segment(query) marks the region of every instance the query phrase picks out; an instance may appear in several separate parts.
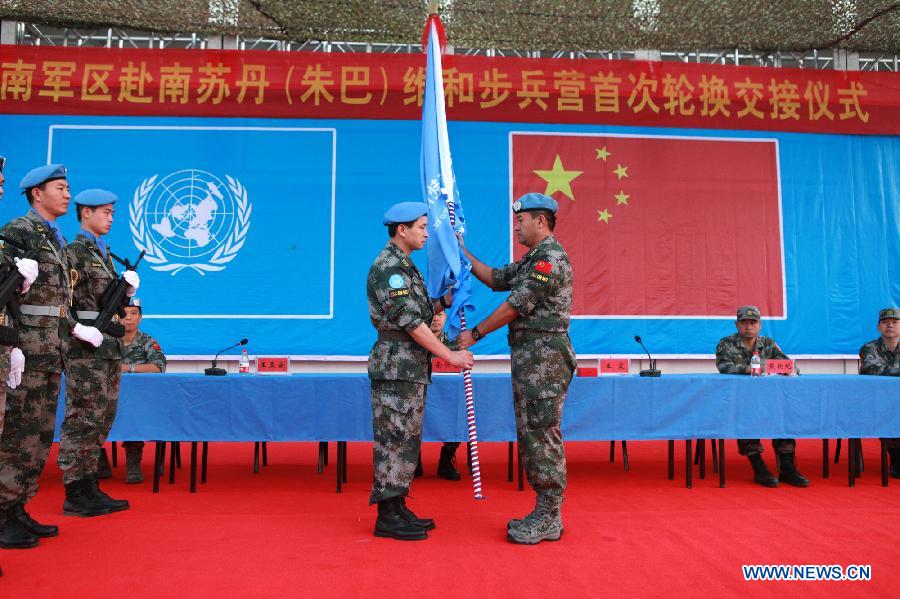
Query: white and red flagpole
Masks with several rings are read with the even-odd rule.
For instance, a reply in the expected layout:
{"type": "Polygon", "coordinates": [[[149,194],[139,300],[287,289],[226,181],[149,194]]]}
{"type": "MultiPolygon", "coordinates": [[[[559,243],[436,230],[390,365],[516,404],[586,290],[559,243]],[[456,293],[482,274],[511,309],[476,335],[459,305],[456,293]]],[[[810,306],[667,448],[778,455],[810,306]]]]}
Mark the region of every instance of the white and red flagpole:
{"type": "MultiPolygon", "coordinates": [[[[434,72],[426,74],[426,78],[432,77],[441,93],[434,93],[434,106],[437,125],[437,140],[442,188],[441,193],[445,195],[451,227],[456,227],[456,217],[454,201],[455,195],[455,181],[452,168],[446,120],[446,112],[443,91],[441,48],[446,45],[443,26],[437,12],[436,2],[430,2],[429,15],[423,36],[423,47],[429,54],[429,62],[434,72]]],[[[476,499],[483,499],[474,402],[474,396],[471,370],[465,369],[463,375],[466,406],[469,456],[473,481],[473,491],[476,499]]],[[[460,327],[463,332],[467,329],[465,309],[460,309],[460,327]]]]}

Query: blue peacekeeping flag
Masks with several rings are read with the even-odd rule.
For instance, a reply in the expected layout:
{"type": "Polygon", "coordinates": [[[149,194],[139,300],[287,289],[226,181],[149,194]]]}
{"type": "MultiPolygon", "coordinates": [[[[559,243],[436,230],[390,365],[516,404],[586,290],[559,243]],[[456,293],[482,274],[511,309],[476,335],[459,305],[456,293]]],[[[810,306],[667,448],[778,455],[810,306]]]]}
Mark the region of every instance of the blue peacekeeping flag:
{"type": "Polygon", "coordinates": [[[427,46],[427,67],[423,100],[421,168],[423,198],[428,207],[428,227],[429,237],[427,245],[428,262],[427,283],[430,296],[435,300],[452,289],[453,303],[447,314],[445,328],[448,338],[455,339],[461,331],[461,318],[463,311],[475,309],[471,302],[471,264],[461,250],[456,233],[465,233],[465,218],[453,171],[449,143],[442,79],[441,53],[436,19],[430,19],[427,46]],[[455,222],[451,224],[448,201],[452,197],[455,222]]]}

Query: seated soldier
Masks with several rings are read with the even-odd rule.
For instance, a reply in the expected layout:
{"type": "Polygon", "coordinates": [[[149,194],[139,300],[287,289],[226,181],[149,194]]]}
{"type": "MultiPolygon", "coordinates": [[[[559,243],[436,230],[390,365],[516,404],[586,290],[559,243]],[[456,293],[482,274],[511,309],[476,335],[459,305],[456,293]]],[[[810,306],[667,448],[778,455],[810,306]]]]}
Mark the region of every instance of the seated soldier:
{"type": "MultiPolygon", "coordinates": [[[[763,368],[766,359],[790,359],[778,346],[773,339],[759,335],[761,324],[760,310],[755,306],[742,306],[737,311],[736,334],[721,339],[716,350],[716,365],[720,373],[731,374],[751,374],[750,366],[753,355],[757,354],[763,368]]],[[[777,479],[767,468],[761,456],[763,447],[759,439],[738,439],[739,454],[747,456],[753,468],[755,482],[765,487],[777,487],[780,481],[799,487],[809,486],[809,481],[797,470],[795,454],[795,439],[773,439],[772,443],[777,456],[779,475],[777,479]]]]}
{"type": "MultiPolygon", "coordinates": [[[[900,308],[886,308],[880,311],[877,327],[881,337],[863,345],[859,353],[861,362],[860,367],[860,374],[866,375],[889,376],[900,377],[900,308]]],[[[882,441],[887,448],[890,458],[890,475],[895,478],[900,478],[900,438],[883,438],[882,441]]]]}
{"type": "MultiPolygon", "coordinates": [[[[158,342],[153,338],[138,329],[142,318],[142,309],[140,300],[132,298],[130,305],[125,308],[126,316],[122,322],[126,331],[124,339],[124,354],[122,362],[122,372],[137,373],[156,373],[165,372],[167,363],[166,358],[158,342]]],[[[140,467],[144,441],[127,441],[122,443],[126,453],[126,482],[132,484],[144,482],[140,467]]]]}

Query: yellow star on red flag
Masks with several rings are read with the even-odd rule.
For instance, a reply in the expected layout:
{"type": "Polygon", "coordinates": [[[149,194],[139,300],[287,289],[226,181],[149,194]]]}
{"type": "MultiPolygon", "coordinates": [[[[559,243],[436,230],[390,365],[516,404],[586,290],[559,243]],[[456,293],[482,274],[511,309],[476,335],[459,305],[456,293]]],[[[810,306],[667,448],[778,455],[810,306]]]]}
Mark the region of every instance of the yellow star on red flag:
{"type": "Polygon", "coordinates": [[[571,182],[580,175],[584,171],[568,171],[564,169],[560,156],[557,154],[555,158],[553,166],[551,170],[534,170],[533,172],[546,181],[547,185],[544,194],[550,196],[555,192],[559,191],[571,200],[575,200],[571,187],[571,182]]]}
{"type": "Polygon", "coordinates": [[[629,168],[621,165],[622,164],[617,164],[617,167],[614,172],[619,180],[623,179],[628,177],[627,169],[629,168]]]}
{"type": "Polygon", "coordinates": [[[598,211],[598,221],[602,221],[607,224],[609,224],[609,219],[614,216],[606,209],[602,211],[598,211]]]}

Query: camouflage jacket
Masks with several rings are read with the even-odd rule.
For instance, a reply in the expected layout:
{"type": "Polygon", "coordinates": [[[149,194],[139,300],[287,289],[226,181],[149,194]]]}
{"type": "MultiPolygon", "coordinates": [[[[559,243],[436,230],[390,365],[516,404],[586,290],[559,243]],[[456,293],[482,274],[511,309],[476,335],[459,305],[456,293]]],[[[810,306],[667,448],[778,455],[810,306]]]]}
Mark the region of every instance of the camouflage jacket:
{"type": "Polygon", "coordinates": [[[123,361],[127,364],[154,364],[158,366],[162,372],[166,372],[167,360],[158,342],[152,337],[138,330],[135,336],[130,344],[124,344],[124,352],[123,361]]]}
{"type": "Polygon", "coordinates": [[[882,338],[878,338],[862,346],[859,353],[861,362],[860,367],[860,374],[869,375],[894,376],[900,376],[900,345],[892,352],[886,347],[882,338]]]}
{"type": "Polygon", "coordinates": [[[509,331],[532,330],[558,332],[568,332],[572,302],[573,272],[567,253],[551,234],[526,253],[520,261],[492,270],[492,288],[496,291],[512,290],[506,301],[519,312],[519,317],[509,324],[509,331]]]}
{"type": "MultiPolygon", "coordinates": [[[[3,241],[0,239],[0,281],[11,275],[16,268],[14,261],[4,250],[3,241]]],[[[8,327],[14,330],[14,323],[7,320],[7,310],[5,304],[0,307],[0,327],[8,327]]],[[[9,337],[17,337],[18,333],[13,330],[6,329],[0,333],[0,338],[5,339],[9,337]]],[[[20,296],[16,296],[15,301],[18,303],[20,296]]],[[[4,348],[0,346],[0,353],[3,353],[4,348]]]]}
{"type": "Polygon", "coordinates": [[[69,314],[71,291],[71,285],[68,262],[64,248],[60,248],[54,234],[34,210],[30,210],[25,216],[14,219],[0,229],[0,234],[12,240],[18,245],[29,249],[39,248],[40,252],[36,259],[39,265],[39,274],[27,293],[19,299],[22,306],[41,306],[60,307],[61,313],[53,316],[23,314],[17,325],[21,337],[20,347],[26,358],[26,370],[62,373],[64,358],[68,350],[71,328],[75,325],[69,314]]]}
{"type": "MultiPolygon", "coordinates": [[[[78,317],[78,312],[89,311],[96,312],[101,309],[100,300],[109,285],[118,278],[112,259],[108,253],[105,260],[93,240],[79,233],[75,240],[66,247],[66,253],[70,268],[70,276],[74,283],[72,307],[77,321],[87,326],[93,326],[95,318],[78,317]]],[[[123,345],[121,340],[104,333],[102,343],[98,349],[88,343],[77,339],[71,339],[68,356],[72,358],[122,359],[123,345]]]]}
{"type": "MultiPolygon", "coordinates": [[[[433,315],[433,307],[422,275],[406,254],[392,243],[388,242],[369,269],[367,280],[367,297],[371,322],[378,333],[400,337],[409,333],[423,323],[430,325],[433,315]]],[[[431,362],[429,352],[411,339],[406,340],[390,339],[378,339],[373,346],[368,360],[368,372],[371,380],[401,380],[426,384],[431,382],[431,362]]]]}
{"type": "MultiPolygon", "coordinates": [[[[747,349],[743,343],[739,334],[735,334],[724,338],[719,341],[716,351],[716,365],[720,373],[731,374],[748,374],[744,371],[749,367],[754,352],[747,349]]],[[[766,359],[790,359],[770,337],[758,336],[756,340],[755,351],[759,353],[760,362],[764,369],[766,359]]],[[[794,368],[799,375],[799,369],[794,368]]]]}

